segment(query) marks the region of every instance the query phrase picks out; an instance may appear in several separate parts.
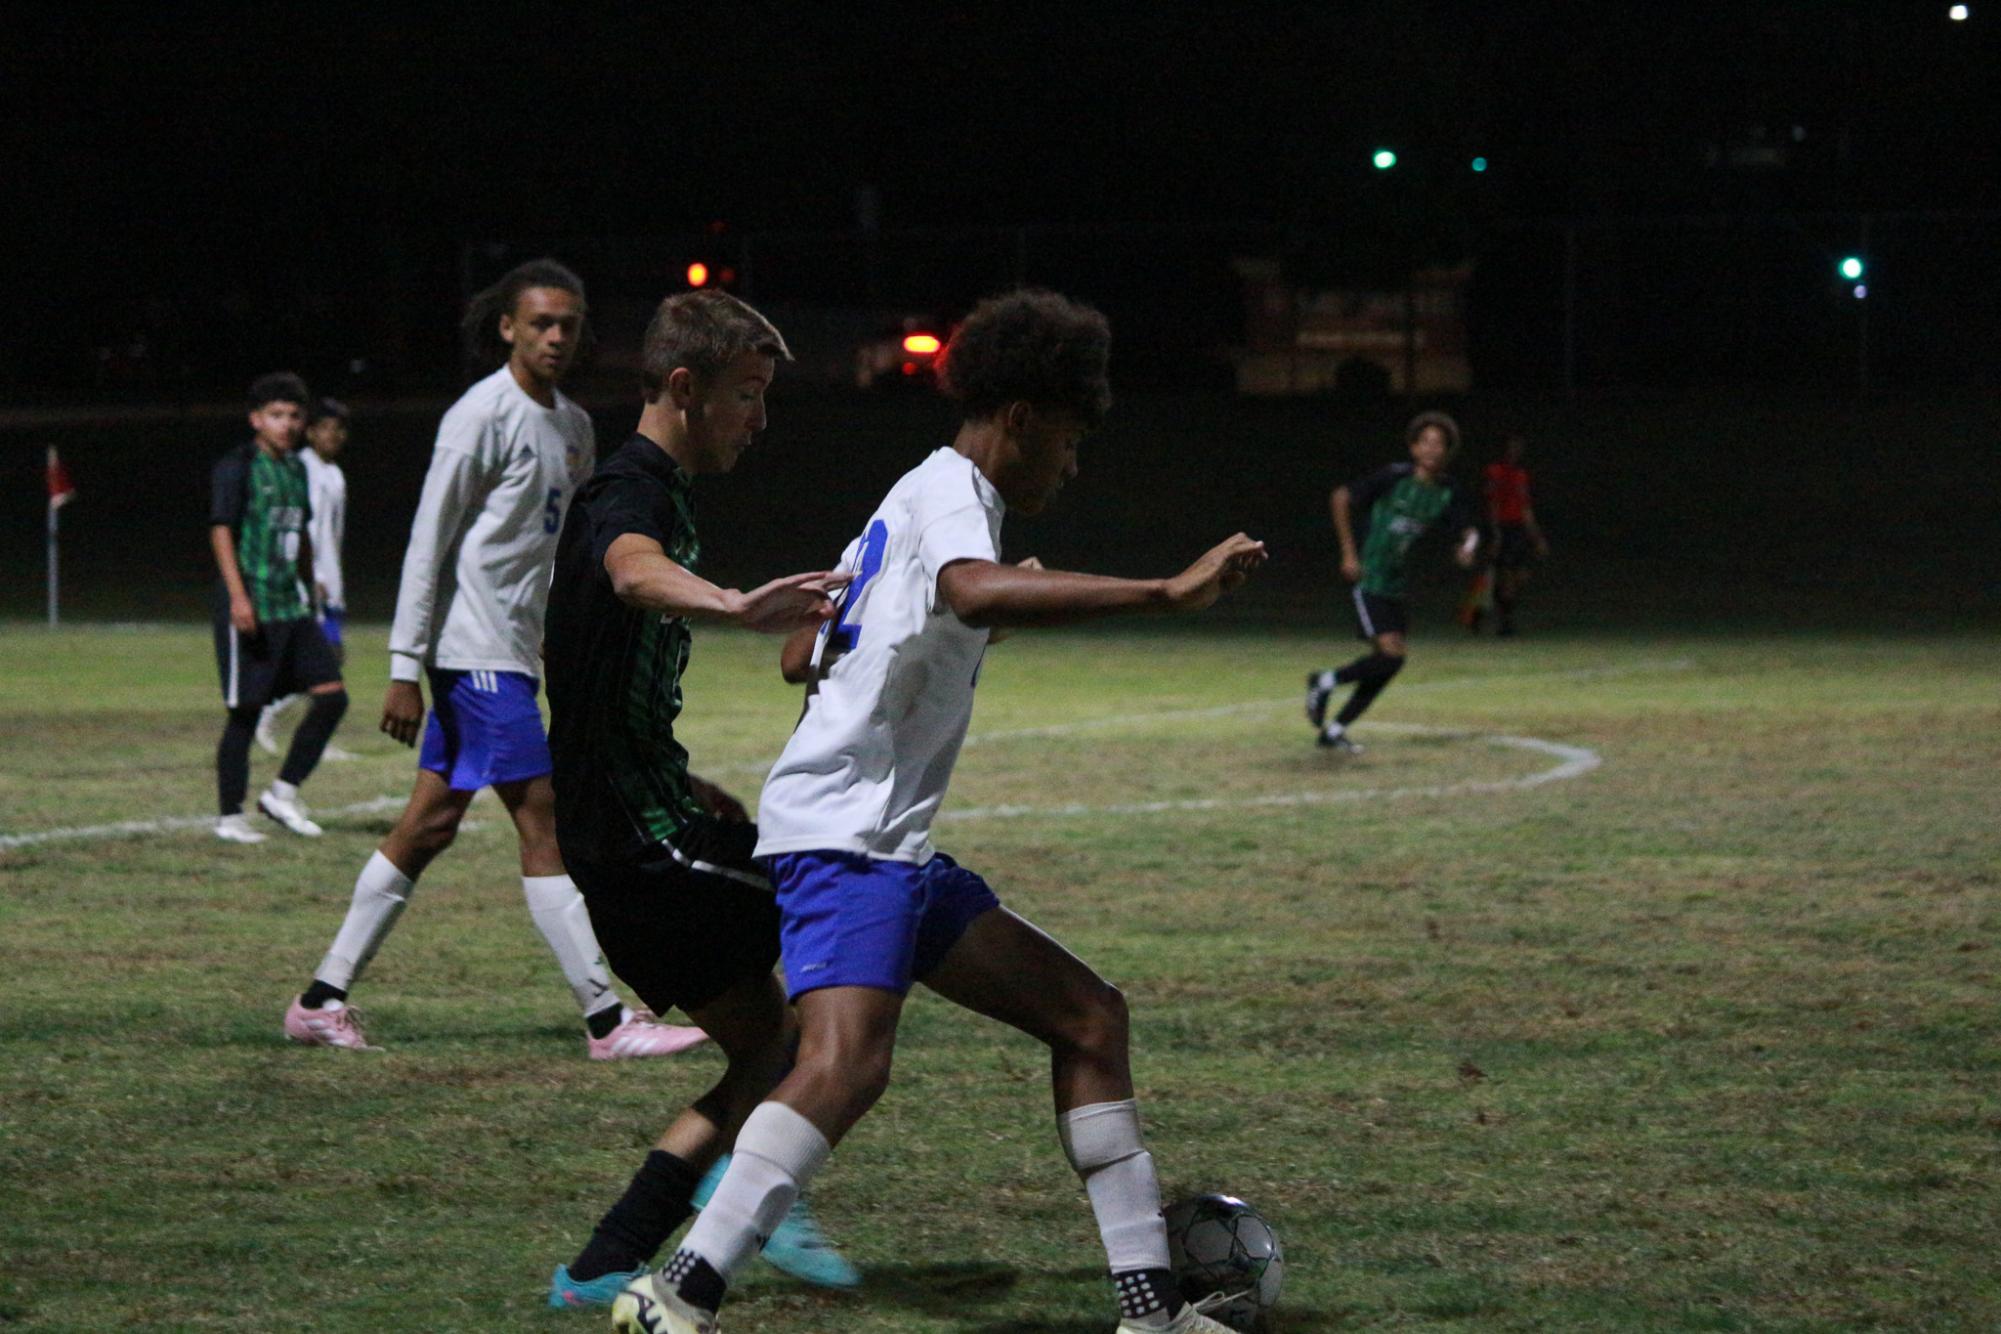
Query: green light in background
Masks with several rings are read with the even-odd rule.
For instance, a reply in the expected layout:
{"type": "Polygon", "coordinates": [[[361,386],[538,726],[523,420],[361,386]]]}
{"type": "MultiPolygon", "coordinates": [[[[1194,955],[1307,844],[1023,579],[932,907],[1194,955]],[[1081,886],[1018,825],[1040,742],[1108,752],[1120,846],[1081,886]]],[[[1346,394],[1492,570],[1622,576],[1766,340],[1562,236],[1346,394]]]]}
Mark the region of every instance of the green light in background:
{"type": "Polygon", "coordinates": [[[1386,171],[1394,167],[1398,160],[1397,154],[1392,150],[1387,148],[1380,148],[1373,153],[1372,162],[1376,169],[1386,171]]]}
{"type": "Polygon", "coordinates": [[[1488,159],[1483,156],[1476,156],[1471,161],[1470,166],[1472,171],[1476,173],[1484,173],[1488,168],[1488,159]]]}
{"type": "Polygon", "coordinates": [[[1842,277],[1851,281],[1861,278],[1865,270],[1864,260],[1857,256],[1848,256],[1841,260],[1839,267],[1839,271],[1842,277]]]}

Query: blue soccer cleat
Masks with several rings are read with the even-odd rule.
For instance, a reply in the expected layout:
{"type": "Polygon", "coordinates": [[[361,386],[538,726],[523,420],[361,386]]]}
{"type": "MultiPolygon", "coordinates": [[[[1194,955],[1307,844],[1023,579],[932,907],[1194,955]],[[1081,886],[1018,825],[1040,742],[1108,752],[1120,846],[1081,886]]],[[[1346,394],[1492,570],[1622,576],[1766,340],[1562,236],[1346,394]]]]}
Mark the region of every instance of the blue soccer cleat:
{"type": "Polygon", "coordinates": [[[572,1280],[566,1265],[558,1264],[552,1276],[548,1304],[553,1309],[574,1309],[611,1305],[626,1286],[646,1273],[644,1266],[628,1271],[611,1272],[587,1281],[572,1280]]]}
{"type": "MultiPolygon", "coordinates": [[[[761,1252],[765,1260],[784,1273],[814,1286],[843,1289],[860,1286],[861,1272],[847,1260],[819,1226],[803,1197],[796,1200],[761,1252]]],[[[699,1184],[690,1203],[697,1211],[707,1205],[729,1164],[730,1155],[721,1156],[699,1184]]]]}

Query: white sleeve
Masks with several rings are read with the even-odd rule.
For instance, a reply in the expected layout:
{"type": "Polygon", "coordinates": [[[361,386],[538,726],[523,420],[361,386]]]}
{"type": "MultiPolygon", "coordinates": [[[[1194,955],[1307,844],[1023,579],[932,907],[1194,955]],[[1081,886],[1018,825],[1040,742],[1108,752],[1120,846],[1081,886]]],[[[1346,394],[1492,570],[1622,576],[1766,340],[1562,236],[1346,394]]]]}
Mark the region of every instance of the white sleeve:
{"type": "Polygon", "coordinates": [[[933,517],[919,513],[918,553],[928,584],[934,589],[943,567],[957,560],[973,559],[997,562],[999,558],[986,509],[974,501],[933,517]]]}
{"type": "Polygon", "coordinates": [[[485,460],[489,422],[470,416],[457,422],[447,413],[428,470],[405,557],[390,640],[392,681],[417,681],[433,641],[440,564],[453,547],[471,511],[489,488],[485,460]]]}

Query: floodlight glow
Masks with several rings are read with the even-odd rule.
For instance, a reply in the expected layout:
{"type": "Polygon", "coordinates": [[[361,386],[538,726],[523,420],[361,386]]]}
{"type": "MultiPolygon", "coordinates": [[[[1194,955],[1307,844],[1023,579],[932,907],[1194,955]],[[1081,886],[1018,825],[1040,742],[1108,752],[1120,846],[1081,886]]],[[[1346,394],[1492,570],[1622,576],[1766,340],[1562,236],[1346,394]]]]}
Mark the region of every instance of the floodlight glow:
{"type": "Polygon", "coordinates": [[[1375,150],[1372,161],[1376,169],[1386,171],[1394,167],[1398,161],[1397,154],[1388,148],[1375,150]]]}
{"type": "Polygon", "coordinates": [[[1954,4],[1949,9],[1948,13],[1950,19],[1956,22],[1966,21],[1969,16],[1969,7],[1964,4],[1954,4]]]}
{"type": "Polygon", "coordinates": [[[1839,272],[1845,279],[1854,280],[1861,278],[1865,270],[1865,265],[1861,258],[1854,256],[1850,256],[1843,259],[1839,265],[1839,272]]]}
{"type": "Polygon", "coordinates": [[[919,355],[934,355],[939,351],[942,345],[940,340],[935,336],[927,333],[914,333],[904,336],[902,347],[906,352],[919,355]]]}
{"type": "Polygon", "coordinates": [[[686,279],[690,287],[697,288],[705,286],[709,279],[709,271],[707,265],[697,260],[689,264],[686,271],[686,279]]]}
{"type": "Polygon", "coordinates": [[[1470,165],[1473,172],[1478,173],[1484,173],[1488,168],[1488,160],[1483,156],[1476,156],[1471,161],[1470,165]]]}

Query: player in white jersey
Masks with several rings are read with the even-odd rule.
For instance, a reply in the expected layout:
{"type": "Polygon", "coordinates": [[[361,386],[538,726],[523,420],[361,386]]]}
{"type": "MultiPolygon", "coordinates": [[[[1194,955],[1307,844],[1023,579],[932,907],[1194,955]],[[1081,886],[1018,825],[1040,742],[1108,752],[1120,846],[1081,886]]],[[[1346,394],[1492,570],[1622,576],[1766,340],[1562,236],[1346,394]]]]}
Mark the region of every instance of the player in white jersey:
{"type": "Polygon", "coordinates": [[[1004,512],[1039,513],[1077,469],[1077,443],[1107,409],[1109,331],[1101,315],[1048,292],[1021,292],[981,304],[950,339],[943,381],[964,415],[957,437],[897,482],[842,560],[851,578],[835,622],[787,641],[786,676],[810,682],[806,711],[763,790],[757,851],[777,890],[786,981],[802,1027],[796,1066],[741,1127],[730,1168],[667,1267],[631,1282],[614,1305],[615,1327],[650,1334],[708,1334],[732,1273],[776,1226],[808,1179],[886,1087],[900,1012],[912,981],[1049,1045],[1060,1140],[1088,1192],[1116,1286],[1123,1331],[1224,1331],[1181,1299],[1172,1278],[1156,1173],[1142,1140],[1129,1067],[1126,1006],[1118,991],[1052,939],[1002,906],[983,880],[931,846],[930,831],[968,725],[981,660],[992,630],[1143,610],[1205,609],[1264,560],[1264,545],[1238,533],[1170,579],[1129,580],[1000,564],[999,533],[1004,512]]]}
{"type": "Polygon", "coordinates": [[[614,992],[582,899],[563,866],[556,842],[550,755],[538,705],[539,653],[550,568],[566,504],[593,464],[594,446],[589,416],[557,388],[584,339],[586,306],[581,281],[561,264],[544,259],[519,266],[474,299],[464,325],[471,342],[504,364],[468,389],[443,417],[407,550],[391,639],[391,672],[380,729],[407,746],[424,737],[414,790],[400,820],[360,873],[346,918],[306,991],[292,1001],[283,1020],[287,1037],[307,1044],[366,1049],[368,1045],[346,996],[396,922],[421,872],[452,840],[474,794],[493,786],[519,834],[522,883],[531,915],[555,954],[586,1021],[588,1054],[596,1060],[669,1054],[703,1040],[701,1029],[666,1026],[624,1007],[614,992]],[[434,708],[427,727],[420,676],[430,679],[434,708]]]}
{"type": "MultiPolygon", "coordinates": [[[[332,398],[320,398],[308,412],[305,434],[307,447],[299,455],[306,472],[310,505],[307,531],[314,557],[313,566],[314,589],[307,590],[323,635],[334,652],[336,661],[344,662],[344,629],[346,609],[343,561],[347,491],[345,474],[337,461],[348,440],[350,414],[346,405],[332,398]]],[[[296,693],[265,706],[254,733],[257,744],[269,754],[280,754],[274,731],[277,719],[302,697],[296,693]]],[[[353,754],[329,743],[321,755],[324,760],[342,761],[356,758],[353,754]]]]}

